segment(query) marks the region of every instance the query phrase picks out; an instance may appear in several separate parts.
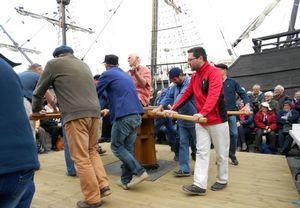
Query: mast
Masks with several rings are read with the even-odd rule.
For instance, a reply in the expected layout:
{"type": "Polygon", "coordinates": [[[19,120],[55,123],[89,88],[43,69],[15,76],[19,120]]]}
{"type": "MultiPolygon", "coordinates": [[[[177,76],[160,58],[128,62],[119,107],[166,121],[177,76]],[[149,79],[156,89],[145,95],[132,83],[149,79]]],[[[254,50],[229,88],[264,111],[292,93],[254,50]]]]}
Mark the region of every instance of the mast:
{"type": "Polygon", "coordinates": [[[295,24],[298,10],[299,2],[299,0],[294,0],[293,8],[291,14],[290,22],[289,25],[288,32],[292,32],[295,31],[295,24]]]}
{"type": "Polygon", "coordinates": [[[67,41],[66,43],[66,30],[65,13],[65,6],[69,4],[70,2],[70,0],[56,0],[59,5],[60,3],[60,16],[61,14],[60,21],[60,25],[62,32],[62,44],[65,45],[66,45],[67,41]]]}
{"type": "Polygon", "coordinates": [[[153,0],[152,15],[152,31],[151,48],[151,74],[154,79],[154,83],[155,89],[157,88],[156,77],[157,58],[157,41],[158,23],[158,0],[153,0]]]}

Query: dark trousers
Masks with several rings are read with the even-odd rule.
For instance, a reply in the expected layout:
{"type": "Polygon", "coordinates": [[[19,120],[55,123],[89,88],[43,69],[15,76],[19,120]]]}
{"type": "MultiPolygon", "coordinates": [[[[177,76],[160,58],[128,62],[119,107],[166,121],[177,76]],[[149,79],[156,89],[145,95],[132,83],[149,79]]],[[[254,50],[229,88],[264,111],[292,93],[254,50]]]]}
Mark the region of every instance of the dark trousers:
{"type": "Polygon", "coordinates": [[[264,133],[265,130],[263,129],[258,129],[256,133],[255,140],[255,147],[259,149],[261,145],[262,141],[262,136],[265,135],[266,135],[267,141],[270,145],[271,150],[275,151],[276,149],[276,135],[274,131],[264,133]]]}
{"type": "Polygon", "coordinates": [[[104,138],[109,138],[110,140],[111,136],[111,131],[112,125],[110,121],[110,117],[108,116],[106,116],[102,118],[102,122],[101,137],[104,138]]]}
{"type": "Polygon", "coordinates": [[[160,118],[155,120],[155,135],[157,135],[159,130],[163,127],[161,126],[165,126],[166,131],[165,133],[167,137],[169,145],[170,145],[172,151],[174,151],[175,155],[179,156],[178,155],[179,153],[179,138],[177,130],[177,128],[174,128],[174,126],[171,119],[169,118],[160,118]]]}
{"type": "Polygon", "coordinates": [[[238,137],[238,130],[236,122],[236,116],[229,116],[228,118],[228,122],[230,134],[230,143],[229,154],[229,158],[232,160],[236,159],[236,153],[238,137]]]}
{"type": "Polygon", "coordinates": [[[243,143],[244,143],[248,144],[249,142],[247,140],[247,135],[251,135],[250,134],[252,130],[252,129],[242,125],[241,124],[238,128],[238,141],[237,146],[240,147],[241,147],[243,143]]]}
{"type": "Polygon", "coordinates": [[[34,170],[25,170],[3,175],[0,175],[0,208],[30,208],[30,206],[33,196],[35,192],[35,186],[33,180],[34,174],[34,170]]]}
{"type": "Polygon", "coordinates": [[[280,150],[282,154],[287,154],[291,149],[293,141],[293,139],[289,134],[288,132],[283,132],[281,128],[278,132],[278,136],[279,142],[280,150]]]}

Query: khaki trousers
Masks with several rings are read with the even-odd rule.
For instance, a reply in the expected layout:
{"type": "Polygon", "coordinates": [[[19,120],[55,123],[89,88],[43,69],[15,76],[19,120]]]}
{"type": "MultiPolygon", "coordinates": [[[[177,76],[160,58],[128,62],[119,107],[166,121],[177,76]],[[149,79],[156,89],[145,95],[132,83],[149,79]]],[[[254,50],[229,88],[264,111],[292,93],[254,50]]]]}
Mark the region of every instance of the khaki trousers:
{"type": "Polygon", "coordinates": [[[98,141],[98,133],[100,122],[98,118],[82,118],[67,122],[65,125],[64,125],[70,150],[71,158],[74,162],[76,169],[78,175],[80,180],[81,189],[85,197],[85,201],[89,204],[93,204],[101,201],[100,190],[108,185],[108,179],[101,159],[96,149],[98,141]]]}

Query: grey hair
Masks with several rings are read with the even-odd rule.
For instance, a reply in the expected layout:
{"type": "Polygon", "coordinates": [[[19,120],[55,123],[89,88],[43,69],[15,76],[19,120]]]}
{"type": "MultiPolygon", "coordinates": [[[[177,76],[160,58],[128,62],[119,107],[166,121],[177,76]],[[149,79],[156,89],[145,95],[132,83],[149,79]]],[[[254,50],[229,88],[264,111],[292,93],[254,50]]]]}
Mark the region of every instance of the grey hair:
{"type": "Polygon", "coordinates": [[[259,88],[260,89],[261,88],[259,84],[254,84],[256,85],[253,85],[252,89],[255,88],[259,88]]]}
{"type": "Polygon", "coordinates": [[[283,92],[284,91],[284,87],[282,85],[278,85],[273,89],[278,89],[283,92]]]}
{"type": "Polygon", "coordinates": [[[41,65],[36,63],[33,64],[28,67],[28,70],[33,70],[39,67],[41,67],[41,65]]]}
{"type": "Polygon", "coordinates": [[[267,94],[267,96],[271,96],[273,98],[274,95],[272,91],[268,91],[264,93],[265,97],[267,94]]]}

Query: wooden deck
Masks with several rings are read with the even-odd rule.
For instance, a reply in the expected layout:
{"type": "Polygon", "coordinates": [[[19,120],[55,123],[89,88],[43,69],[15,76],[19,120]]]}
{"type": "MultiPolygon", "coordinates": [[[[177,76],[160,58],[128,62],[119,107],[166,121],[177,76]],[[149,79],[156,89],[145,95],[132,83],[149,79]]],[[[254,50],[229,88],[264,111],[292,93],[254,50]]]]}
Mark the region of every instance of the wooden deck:
{"type": "MultiPolygon", "coordinates": [[[[163,208],[167,207],[178,208],[197,208],[201,207],[208,208],[225,208],[223,207],[238,208],[246,207],[253,208],[271,208],[300,207],[293,204],[294,201],[299,202],[299,196],[297,192],[285,157],[276,155],[269,155],[239,152],[238,157],[241,164],[237,167],[230,165],[230,181],[228,186],[224,191],[214,192],[208,189],[206,196],[189,196],[181,191],[181,185],[193,182],[193,177],[183,178],[174,178],[171,171],[166,174],[154,182],[147,181],[142,183],[134,189],[126,191],[117,186],[115,182],[119,177],[109,175],[110,184],[113,194],[108,197],[103,199],[103,207],[116,208],[126,207],[129,208],[163,208]]],[[[36,191],[31,208],[73,208],[78,200],[83,199],[81,192],[78,178],[67,177],[65,174],[65,167],[63,151],[40,155],[41,168],[35,175],[36,191]]],[[[157,153],[158,159],[164,159],[171,160],[173,156],[167,145],[157,145],[157,153]]],[[[208,185],[212,185],[215,181],[216,172],[215,157],[214,151],[212,151],[208,185]]],[[[103,146],[109,152],[102,159],[105,165],[117,160],[109,150],[109,146],[106,142],[103,146]]],[[[192,161],[192,169],[194,164],[192,161]]]]}

